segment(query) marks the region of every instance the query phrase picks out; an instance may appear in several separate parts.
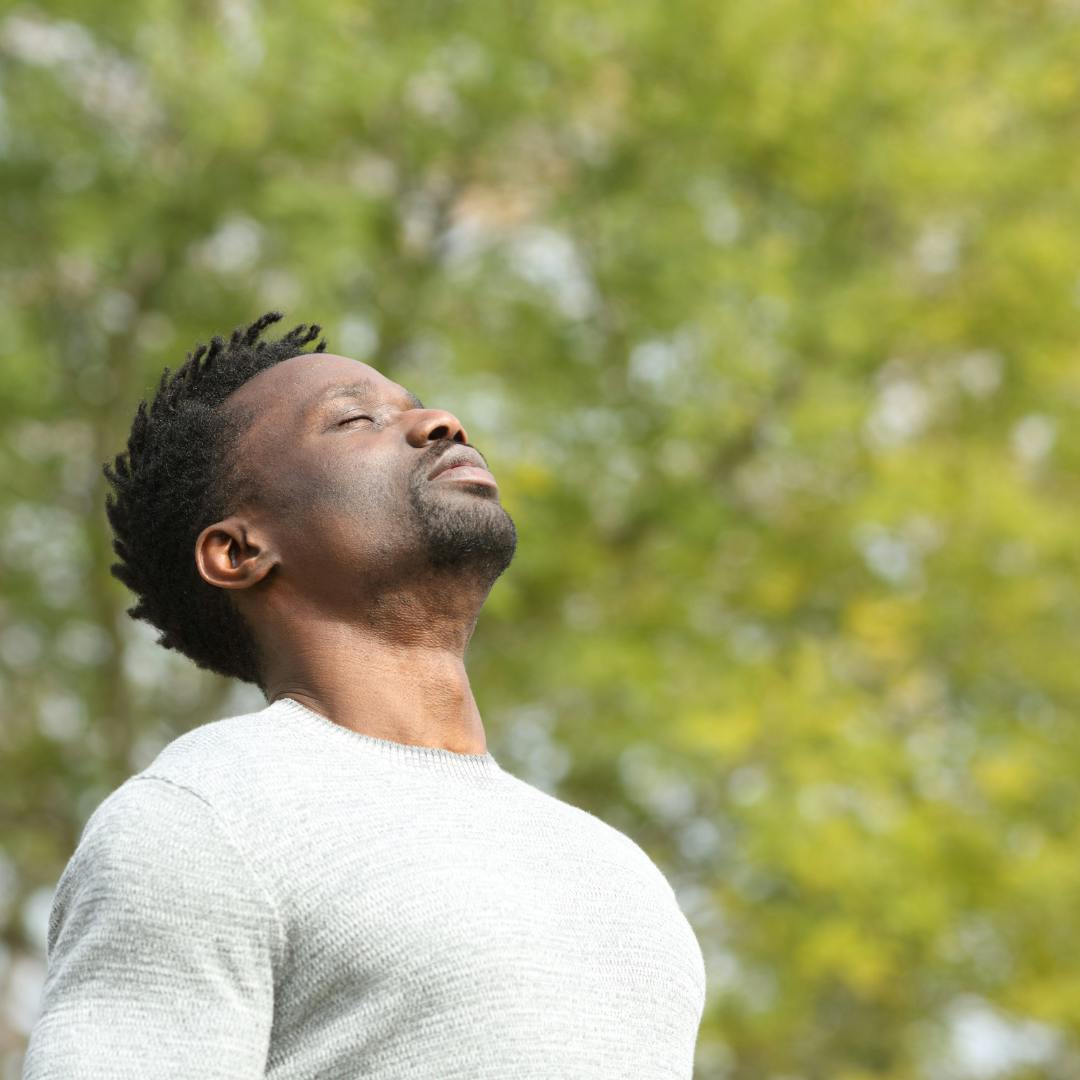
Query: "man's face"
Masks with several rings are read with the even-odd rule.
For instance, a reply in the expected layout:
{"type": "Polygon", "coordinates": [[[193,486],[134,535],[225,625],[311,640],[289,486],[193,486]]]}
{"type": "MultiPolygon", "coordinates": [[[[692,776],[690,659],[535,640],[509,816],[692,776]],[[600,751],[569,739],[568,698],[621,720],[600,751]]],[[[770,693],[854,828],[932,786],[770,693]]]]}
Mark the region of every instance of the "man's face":
{"type": "Polygon", "coordinates": [[[226,407],[242,409],[252,420],[240,441],[239,470],[248,478],[255,497],[250,506],[231,509],[248,514],[271,538],[281,561],[274,572],[288,579],[295,590],[324,607],[348,606],[387,587],[426,580],[445,582],[446,570],[490,586],[510,563],[516,544],[516,528],[501,504],[493,476],[464,467],[433,475],[459,457],[482,468],[485,464],[453,414],[424,407],[414,396],[363,362],[330,354],[303,354],[261,371],[231,395],[226,407]]]}

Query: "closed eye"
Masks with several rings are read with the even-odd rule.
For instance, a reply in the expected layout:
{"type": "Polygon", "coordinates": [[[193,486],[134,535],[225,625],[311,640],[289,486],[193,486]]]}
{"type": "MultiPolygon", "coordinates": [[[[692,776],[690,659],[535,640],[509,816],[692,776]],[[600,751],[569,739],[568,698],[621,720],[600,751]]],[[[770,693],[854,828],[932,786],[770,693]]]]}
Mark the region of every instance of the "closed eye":
{"type": "Polygon", "coordinates": [[[340,421],[337,426],[343,426],[358,420],[368,420],[374,422],[372,417],[362,414],[358,414],[346,418],[340,421]]]}

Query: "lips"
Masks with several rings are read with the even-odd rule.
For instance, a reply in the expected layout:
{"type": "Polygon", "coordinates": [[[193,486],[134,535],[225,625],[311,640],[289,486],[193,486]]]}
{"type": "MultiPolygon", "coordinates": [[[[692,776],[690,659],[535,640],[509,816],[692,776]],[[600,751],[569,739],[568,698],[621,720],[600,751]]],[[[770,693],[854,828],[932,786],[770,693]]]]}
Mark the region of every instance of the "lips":
{"type": "Polygon", "coordinates": [[[471,483],[494,488],[498,486],[495,479],[485,466],[484,460],[478,451],[469,446],[457,446],[442,455],[428,476],[429,480],[441,479],[445,482],[471,483]]]}
{"type": "Polygon", "coordinates": [[[487,469],[469,465],[460,465],[437,473],[435,479],[440,480],[457,480],[483,484],[490,486],[497,486],[493,476],[487,469]]]}

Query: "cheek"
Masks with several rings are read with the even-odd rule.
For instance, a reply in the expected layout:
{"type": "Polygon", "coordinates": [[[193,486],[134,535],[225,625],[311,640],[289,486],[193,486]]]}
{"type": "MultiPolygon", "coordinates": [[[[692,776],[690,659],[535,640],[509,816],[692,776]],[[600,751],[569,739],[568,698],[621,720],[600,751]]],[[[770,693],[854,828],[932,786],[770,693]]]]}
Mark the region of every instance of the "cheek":
{"type": "Polygon", "coordinates": [[[344,459],[326,464],[310,477],[310,502],[315,507],[320,507],[330,513],[341,513],[353,520],[358,515],[379,516],[391,511],[399,498],[395,493],[394,474],[376,459],[366,458],[362,461],[344,459]]]}
{"type": "Polygon", "coordinates": [[[402,462],[375,445],[361,451],[344,439],[340,444],[321,449],[319,456],[301,454],[284,447],[278,449],[272,481],[273,497],[267,516],[279,529],[283,545],[294,553],[339,565],[344,560],[378,561],[401,543],[403,535],[410,530],[410,475],[402,462]]]}
{"type": "Polygon", "coordinates": [[[317,526],[325,533],[333,532],[342,536],[393,534],[400,531],[409,506],[408,479],[399,467],[395,470],[390,462],[373,451],[360,459],[355,454],[317,463],[288,479],[287,488],[291,495],[289,517],[302,526],[317,526]]]}

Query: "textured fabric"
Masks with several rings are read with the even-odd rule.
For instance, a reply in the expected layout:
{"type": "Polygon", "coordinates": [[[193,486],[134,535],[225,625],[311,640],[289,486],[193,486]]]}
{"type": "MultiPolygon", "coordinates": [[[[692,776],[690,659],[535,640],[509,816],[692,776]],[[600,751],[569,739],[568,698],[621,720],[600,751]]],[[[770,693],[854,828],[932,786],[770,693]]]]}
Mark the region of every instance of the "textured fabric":
{"type": "Polygon", "coordinates": [[[705,994],[705,969],[699,944],[665,877],[637,843],[589,813],[555,798],[503,770],[491,754],[468,755],[392,742],[352,732],[286,697],[258,712],[205,724],[168,744],[152,764],[111,793],[91,816],[57,887],[48,931],[48,970],[41,1013],[30,1037],[25,1080],[141,1080],[427,1078],[474,1080],[689,1079],[705,994]]]}

